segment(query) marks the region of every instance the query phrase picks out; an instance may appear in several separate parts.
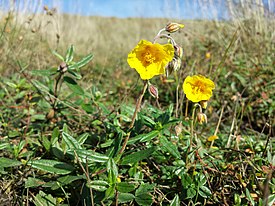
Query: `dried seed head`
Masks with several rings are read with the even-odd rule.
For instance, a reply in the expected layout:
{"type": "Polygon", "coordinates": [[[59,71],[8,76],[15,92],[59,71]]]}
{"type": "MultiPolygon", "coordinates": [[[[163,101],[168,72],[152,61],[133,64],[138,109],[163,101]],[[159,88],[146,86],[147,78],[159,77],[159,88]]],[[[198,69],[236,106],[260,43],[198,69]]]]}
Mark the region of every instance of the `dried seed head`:
{"type": "Polygon", "coordinates": [[[175,57],[171,60],[173,61],[170,61],[166,67],[166,75],[168,78],[169,74],[170,74],[174,71],[176,71],[180,70],[181,66],[181,59],[177,57],[175,57]]]}
{"type": "Polygon", "coordinates": [[[197,119],[199,123],[200,124],[207,123],[207,117],[204,113],[200,112],[197,114],[197,119]]]}
{"type": "Polygon", "coordinates": [[[183,48],[176,44],[177,45],[174,45],[175,54],[178,58],[182,59],[184,51],[183,52],[183,48]]]}
{"type": "Polygon", "coordinates": [[[183,24],[173,23],[168,23],[165,28],[166,31],[170,33],[173,33],[177,31],[182,28],[184,28],[184,25],[183,24]]]}

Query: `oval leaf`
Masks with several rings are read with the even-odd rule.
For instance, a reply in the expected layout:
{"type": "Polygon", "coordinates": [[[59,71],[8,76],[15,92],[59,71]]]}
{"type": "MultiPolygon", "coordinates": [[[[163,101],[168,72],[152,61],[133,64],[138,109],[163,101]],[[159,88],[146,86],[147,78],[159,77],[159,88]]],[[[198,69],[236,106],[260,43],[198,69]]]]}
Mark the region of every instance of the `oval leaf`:
{"type": "Polygon", "coordinates": [[[0,159],[0,166],[3,167],[11,167],[18,166],[22,164],[21,162],[13,159],[10,159],[2,157],[0,159]]]}
{"type": "Polygon", "coordinates": [[[74,169],[74,167],[73,166],[66,163],[53,160],[41,159],[39,160],[37,160],[29,161],[27,164],[32,167],[37,169],[51,173],[58,174],[67,174],[71,173],[74,169]]]}
{"type": "Polygon", "coordinates": [[[157,150],[157,147],[152,147],[145,150],[142,150],[131,154],[123,158],[122,163],[120,163],[125,165],[128,164],[134,164],[140,161],[149,157],[153,152],[157,150]]]}

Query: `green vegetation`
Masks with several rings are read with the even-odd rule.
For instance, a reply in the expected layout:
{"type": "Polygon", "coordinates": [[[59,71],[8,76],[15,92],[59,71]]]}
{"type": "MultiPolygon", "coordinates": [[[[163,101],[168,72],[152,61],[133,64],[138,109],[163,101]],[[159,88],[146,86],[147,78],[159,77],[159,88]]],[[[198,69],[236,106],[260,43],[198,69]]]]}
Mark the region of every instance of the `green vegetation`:
{"type": "Polygon", "coordinates": [[[125,19],[90,17],[61,16],[46,8],[44,15],[23,16],[13,13],[8,14],[0,20],[0,70],[1,74],[0,89],[0,204],[7,205],[166,205],[174,206],[185,205],[272,205],[275,201],[275,180],[274,176],[275,164],[274,145],[275,119],[275,75],[274,16],[267,18],[258,15],[247,19],[234,19],[228,22],[202,21],[180,21],[186,26],[172,37],[185,49],[181,69],[167,78],[156,76],[151,81],[158,89],[158,101],[146,91],[134,122],[135,102],[142,91],[143,83],[136,71],[127,65],[127,55],[141,39],[153,40],[157,32],[171,20],[165,19],[125,19]],[[201,74],[210,78],[215,82],[216,87],[206,109],[207,123],[200,124],[192,113],[193,103],[187,100],[182,90],[182,85],[186,75],[201,74]],[[211,140],[211,136],[219,139],[211,140]]]}

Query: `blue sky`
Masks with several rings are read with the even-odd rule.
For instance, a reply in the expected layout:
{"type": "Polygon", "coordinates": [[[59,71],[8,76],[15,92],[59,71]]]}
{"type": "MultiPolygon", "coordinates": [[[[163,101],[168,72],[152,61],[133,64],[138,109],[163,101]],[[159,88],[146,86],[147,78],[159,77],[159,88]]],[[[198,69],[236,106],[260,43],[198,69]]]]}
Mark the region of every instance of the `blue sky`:
{"type": "MultiPolygon", "coordinates": [[[[20,5],[18,9],[26,8],[30,11],[34,11],[36,9],[41,12],[43,11],[43,6],[46,5],[50,8],[55,7],[59,12],[91,16],[120,17],[118,18],[137,17],[158,17],[184,19],[228,19],[229,17],[226,0],[14,0],[16,5],[20,5]]],[[[12,0],[0,0],[0,9],[10,9],[12,0]]],[[[270,11],[274,12],[275,5],[274,0],[263,0],[265,7],[274,8],[270,11]],[[270,2],[273,4],[268,6],[266,2],[270,2]]],[[[238,0],[230,0],[234,2],[238,2],[238,0]]]]}
{"type": "Polygon", "coordinates": [[[53,5],[57,2],[61,3],[63,12],[70,13],[81,13],[82,15],[86,15],[111,16],[123,18],[128,17],[159,17],[192,19],[199,18],[213,18],[217,17],[220,19],[228,17],[226,6],[224,0],[213,0],[214,6],[209,4],[205,5],[205,10],[201,7],[200,2],[204,2],[201,0],[67,0],[59,1],[47,0],[43,0],[44,4],[53,5]]]}

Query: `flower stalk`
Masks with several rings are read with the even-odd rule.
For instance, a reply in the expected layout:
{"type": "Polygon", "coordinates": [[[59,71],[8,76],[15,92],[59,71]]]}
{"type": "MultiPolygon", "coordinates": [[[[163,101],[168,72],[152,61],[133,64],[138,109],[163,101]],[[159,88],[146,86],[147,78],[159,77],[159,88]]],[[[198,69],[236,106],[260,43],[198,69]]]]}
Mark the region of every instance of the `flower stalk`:
{"type": "Polygon", "coordinates": [[[144,85],[141,93],[138,99],[137,100],[135,109],[131,122],[129,126],[129,129],[130,131],[127,133],[122,146],[121,150],[119,152],[120,156],[124,151],[125,149],[131,133],[131,130],[133,128],[138,112],[139,112],[143,97],[147,89],[148,85],[148,80],[146,81],[144,81],[144,85]]]}

